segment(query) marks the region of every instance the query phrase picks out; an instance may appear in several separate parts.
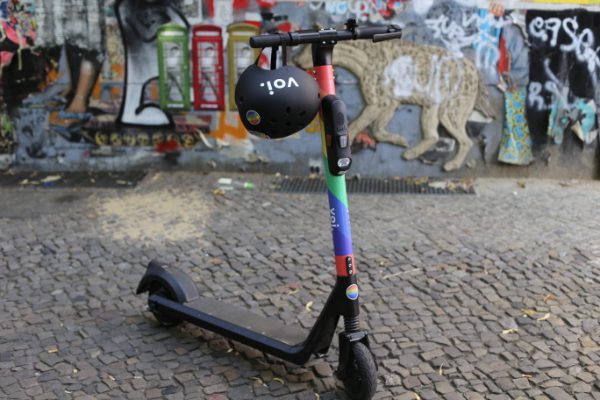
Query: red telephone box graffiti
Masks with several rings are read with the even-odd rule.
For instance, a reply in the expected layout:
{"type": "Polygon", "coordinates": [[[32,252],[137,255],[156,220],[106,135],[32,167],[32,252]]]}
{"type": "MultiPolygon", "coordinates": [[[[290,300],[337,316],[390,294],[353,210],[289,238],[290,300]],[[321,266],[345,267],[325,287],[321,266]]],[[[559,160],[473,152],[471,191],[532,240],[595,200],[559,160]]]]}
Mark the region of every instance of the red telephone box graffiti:
{"type": "Polygon", "coordinates": [[[192,51],[193,60],[194,108],[200,110],[224,110],[224,79],[223,52],[222,31],[220,27],[213,25],[197,25],[193,27],[193,53],[192,51]]]}

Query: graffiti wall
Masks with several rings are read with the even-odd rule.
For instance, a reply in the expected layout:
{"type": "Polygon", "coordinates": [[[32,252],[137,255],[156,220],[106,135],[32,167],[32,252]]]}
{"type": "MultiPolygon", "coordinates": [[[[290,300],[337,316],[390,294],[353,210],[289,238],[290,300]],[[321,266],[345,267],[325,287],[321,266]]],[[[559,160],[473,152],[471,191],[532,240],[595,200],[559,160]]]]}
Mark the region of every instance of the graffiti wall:
{"type": "MultiPolygon", "coordinates": [[[[248,133],[239,119],[233,95],[238,76],[253,63],[269,69],[271,48],[260,51],[249,47],[248,38],[259,33],[339,26],[352,17],[363,25],[396,24],[403,28],[404,38],[381,43],[347,42],[337,44],[334,57],[337,93],[347,104],[355,174],[392,176],[439,175],[594,177],[596,173],[600,91],[600,6],[588,1],[383,0],[0,0],[0,171],[12,167],[43,170],[157,168],[165,167],[235,169],[303,174],[316,170],[320,161],[320,125],[318,118],[294,135],[283,140],[264,140],[248,133]]],[[[289,48],[286,61],[308,69],[312,65],[310,48],[289,48]]]]}

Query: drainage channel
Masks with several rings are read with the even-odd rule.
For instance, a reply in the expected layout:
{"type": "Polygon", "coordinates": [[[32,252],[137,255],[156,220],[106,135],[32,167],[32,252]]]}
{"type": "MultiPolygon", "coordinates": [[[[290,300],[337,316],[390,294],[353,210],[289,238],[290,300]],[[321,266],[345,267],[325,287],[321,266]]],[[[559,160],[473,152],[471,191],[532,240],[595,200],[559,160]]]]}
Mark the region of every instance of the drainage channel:
{"type": "MultiPolygon", "coordinates": [[[[347,179],[346,184],[348,193],[361,194],[412,194],[435,195],[475,195],[474,183],[474,179],[452,180],[435,180],[427,178],[362,178],[360,179],[347,179]]],[[[326,185],[323,178],[301,177],[288,177],[279,179],[274,182],[274,191],[282,193],[326,193],[326,185]]]]}

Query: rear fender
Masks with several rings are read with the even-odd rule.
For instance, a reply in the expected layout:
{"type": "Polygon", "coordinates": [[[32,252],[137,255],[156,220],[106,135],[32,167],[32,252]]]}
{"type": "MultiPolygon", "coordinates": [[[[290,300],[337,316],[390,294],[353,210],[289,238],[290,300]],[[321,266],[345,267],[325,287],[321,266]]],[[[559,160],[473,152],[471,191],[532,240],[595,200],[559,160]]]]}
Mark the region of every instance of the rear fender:
{"type": "Polygon", "coordinates": [[[161,287],[167,289],[170,295],[180,304],[186,303],[197,299],[199,296],[198,290],[190,277],[180,270],[166,265],[157,260],[153,260],[149,264],[145,273],[136,290],[136,294],[147,292],[151,293],[161,287]]]}

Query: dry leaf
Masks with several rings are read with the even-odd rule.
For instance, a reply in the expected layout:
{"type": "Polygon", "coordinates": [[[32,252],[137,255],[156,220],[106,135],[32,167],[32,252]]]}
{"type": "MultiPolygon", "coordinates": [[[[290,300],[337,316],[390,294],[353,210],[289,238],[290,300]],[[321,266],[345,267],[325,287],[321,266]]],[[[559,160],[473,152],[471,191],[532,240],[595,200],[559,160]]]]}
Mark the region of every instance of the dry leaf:
{"type": "Polygon", "coordinates": [[[390,274],[383,276],[383,279],[389,279],[394,277],[399,276],[403,274],[403,272],[398,272],[396,273],[390,274]]]}
{"type": "Polygon", "coordinates": [[[266,386],[263,380],[259,377],[250,377],[250,379],[255,380],[257,384],[261,385],[266,386]]]}
{"type": "Polygon", "coordinates": [[[438,181],[434,182],[429,182],[428,185],[433,188],[440,189],[446,189],[447,185],[448,187],[448,182],[444,181],[438,181]]]}
{"type": "Polygon", "coordinates": [[[39,181],[42,183],[46,183],[55,182],[63,178],[59,175],[50,175],[52,176],[47,176],[47,177],[39,181]]]}
{"type": "Polygon", "coordinates": [[[580,182],[579,181],[575,179],[572,179],[568,181],[563,181],[559,182],[559,185],[563,187],[568,187],[576,185],[580,182]]]}
{"type": "Polygon", "coordinates": [[[526,186],[526,181],[524,180],[521,180],[517,181],[518,186],[521,188],[525,188],[526,186]]]}
{"type": "Polygon", "coordinates": [[[535,310],[531,309],[522,309],[521,311],[527,316],[531,317],[537,313],[535,310]]]}
{"type": "Polygon", "coordinates": [[[284,383],[283,379],[275,377],[274,379],[273,377],[273,381],[275,381],[281,383],[283,385],[285,385],[285,381],[284,383]]]}
{"type": "Polygon", "coordinates": [[[550,293],[551,294],[549,294],[544,298],[544,302],[547,303],[549,301],[554,300],[552,301],[557,300],[557,297],[554,295],[550,293]]]}
{"type": "Polygon", "coordinates": [[[537,319],[537,321],[544,321],[549,319],[550,315],[550,313],[546,313],[545,315],[537,319]]]}
{"type": "Polygon", "coordinates": [[[533,376],[529,374],[522,374],[522,377],[525,378],[529,379],[533,378],[533,376]]]}
{"type": "Polygon", "coordinates": [[[512,334],[515,333],[516,333],[520,330],[517,328],[510,328],[502,331],[502,335],[512,334]]]}
{"type": "Polygon", "coordinates": [[[221,189],[217,188],[212,191],[213,195],[218,196],[223,196],[225,193],[223,189],[221,189]]]}
{"type": "Polygon", "coordinates": [[[313,301],[309,301],[305,306],[306,311],[310,312],[311,310],[312,312],[311,308],[314,303],[313,301]]]}

